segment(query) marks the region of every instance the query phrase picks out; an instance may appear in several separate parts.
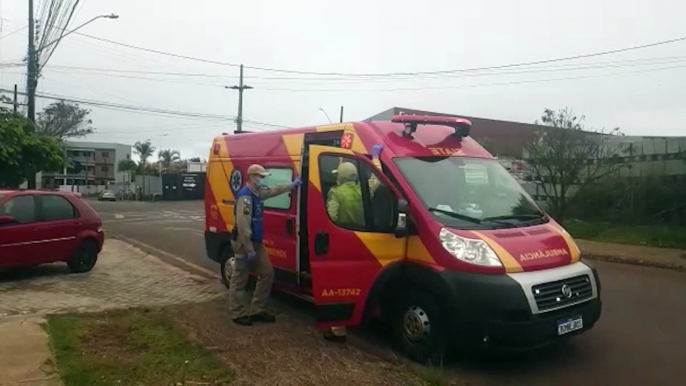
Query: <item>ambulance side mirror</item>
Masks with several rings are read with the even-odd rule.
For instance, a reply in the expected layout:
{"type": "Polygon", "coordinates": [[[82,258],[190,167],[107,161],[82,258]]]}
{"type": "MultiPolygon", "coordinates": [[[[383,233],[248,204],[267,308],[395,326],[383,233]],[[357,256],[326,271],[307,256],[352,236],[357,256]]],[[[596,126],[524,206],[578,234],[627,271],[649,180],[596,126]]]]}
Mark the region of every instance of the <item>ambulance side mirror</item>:
{"type": "Polygon", "coordinates": [[[397,218],[395,230],[395,237],[398,238],[406,237],[409,233],[409,226],[408,222],[409,206],[408,202],[404,199],[399,199],[397,203],[397,208],[396,212],[397,214],[397,218]]]}

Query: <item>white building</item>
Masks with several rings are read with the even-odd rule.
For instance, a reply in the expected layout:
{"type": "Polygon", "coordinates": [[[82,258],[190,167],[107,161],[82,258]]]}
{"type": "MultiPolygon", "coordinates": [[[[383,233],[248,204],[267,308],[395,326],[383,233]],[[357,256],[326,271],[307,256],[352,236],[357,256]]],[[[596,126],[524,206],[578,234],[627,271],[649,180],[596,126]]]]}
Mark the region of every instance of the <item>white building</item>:
{"type": "Polygon", "coordinates": [[[121,160],[131,159],[132,145],[104,142],[75,141],[67,140],[65,144],[67,149],[67,157],[71,165],[60,173],[41,173],[37,180],[38,187],[47,188],[65,186],[104,186],[116,182],[123,182],[126,178],[125,173],[118,170],[118,165],[121,160]]]}

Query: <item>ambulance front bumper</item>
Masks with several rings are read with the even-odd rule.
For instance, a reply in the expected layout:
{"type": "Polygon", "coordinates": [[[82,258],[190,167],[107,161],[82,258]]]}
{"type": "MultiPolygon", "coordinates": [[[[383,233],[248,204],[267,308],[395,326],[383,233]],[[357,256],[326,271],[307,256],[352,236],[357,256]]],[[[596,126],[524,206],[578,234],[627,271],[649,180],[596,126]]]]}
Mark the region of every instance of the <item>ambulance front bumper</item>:
{"type": "Polygon", "coordinates": [[[494,275],[459,272],[442,272],[453,293],[451,314],[452,335],[457,345],[470,344],[491,347],[522,349],[540,347],[568,337],[580,334],[592,328],[601,315],[600,285],[596,270],[584,261],[570,265],[541,271],[494,275]],[[570,290],[573,294],[568,297],[570,290]]]}

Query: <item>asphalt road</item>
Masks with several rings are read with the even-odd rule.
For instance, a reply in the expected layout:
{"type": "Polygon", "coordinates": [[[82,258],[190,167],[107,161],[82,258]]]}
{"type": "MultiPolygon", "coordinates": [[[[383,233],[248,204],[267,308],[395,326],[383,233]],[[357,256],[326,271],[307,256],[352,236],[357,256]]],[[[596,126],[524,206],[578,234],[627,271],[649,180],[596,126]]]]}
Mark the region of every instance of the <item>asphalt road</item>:
{"type": "MultiPolygon", "coordinates": [[[[686,274],[668,270],[601,262],[595,262],[601,277],[602,288],[603,314],[593,330],[572,340],[569,345],[525,355],[517,355],[512,358],[451,364],[446,370],[474,385],[680,385],[686,381],[686,274]]],[[[121,237],[177,266],[208,276],[218,277],[220,267],[206,257],[203,234],[204,226],[203,203],[198,201],[148,203],[126,202],[105,203],[93,202],[92,206],[102,215],[106,233],[121,237]]]]}

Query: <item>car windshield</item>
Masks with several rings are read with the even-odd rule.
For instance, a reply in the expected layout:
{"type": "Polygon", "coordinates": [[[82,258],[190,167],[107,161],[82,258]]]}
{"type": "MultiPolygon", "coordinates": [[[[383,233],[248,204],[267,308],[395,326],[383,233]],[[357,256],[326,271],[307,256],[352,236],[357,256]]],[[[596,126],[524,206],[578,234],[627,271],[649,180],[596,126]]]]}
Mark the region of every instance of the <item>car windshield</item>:
{"type": "Polygon", "coordinates": [[[461,229],[490,229],[523,226],[538,224],[548,221],[544,213],[516,180],[499,164],[497,160],[461,157],[430,156],[432,157],[410,157],[398,158],[394,160],[404,177],[419,197],[425,207],[439,221],[445,225],[461,229]]]}

